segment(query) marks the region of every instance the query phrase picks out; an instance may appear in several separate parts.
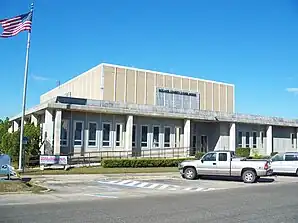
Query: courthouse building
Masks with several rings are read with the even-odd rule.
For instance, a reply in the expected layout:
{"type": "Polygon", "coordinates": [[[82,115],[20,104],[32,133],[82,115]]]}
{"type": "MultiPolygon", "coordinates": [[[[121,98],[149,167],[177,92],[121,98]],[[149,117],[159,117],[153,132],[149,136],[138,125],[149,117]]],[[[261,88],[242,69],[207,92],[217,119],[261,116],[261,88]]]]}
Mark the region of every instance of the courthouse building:
{"type": "MultiPolygon", "coordinates": [[[[170,148],[181,148],[192,154],[196,151],[210,151],[219,149],[234,150],[238,147],[249,147],[255,149],[261,154],[271,154],[272,152],[297,151],[297,134],[298,120],[293,120],[275,117],[269,117],[250,114],[243,114],[235,113],[235,86],[231,84],[172,74],[103,63],[51,90],[40,96],[40,103],[26,111],[26,121],[41,125],[42,133],[42,138],[45,142],[42,147],[42,153],[51,154],[67,154],[73,152],[83,154],[87,152],[110,151],[126,151],[133,154],[140,154],[145,151],[161,151],[170,148]]],[[[13,124],[10,131],[15,131],[20,127],[21,114],[10,119],[13,124]]]]}

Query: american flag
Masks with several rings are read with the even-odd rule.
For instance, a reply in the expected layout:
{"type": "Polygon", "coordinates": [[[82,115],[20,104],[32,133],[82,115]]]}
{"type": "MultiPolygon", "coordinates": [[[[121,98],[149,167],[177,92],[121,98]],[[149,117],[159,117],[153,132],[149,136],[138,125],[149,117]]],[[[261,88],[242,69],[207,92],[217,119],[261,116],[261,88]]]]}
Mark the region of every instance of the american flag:
{"type": "Polygon", "coordinates": [[[16,35],[21,32],[27,30],[30,32],[31,31],[32,23],[32,11],[31,11],[28,13],[16,16],[15,17],[6,19],[0,20],[0,23],[4,30],[0,37],[5,38],[11,37],[16,35]]]}

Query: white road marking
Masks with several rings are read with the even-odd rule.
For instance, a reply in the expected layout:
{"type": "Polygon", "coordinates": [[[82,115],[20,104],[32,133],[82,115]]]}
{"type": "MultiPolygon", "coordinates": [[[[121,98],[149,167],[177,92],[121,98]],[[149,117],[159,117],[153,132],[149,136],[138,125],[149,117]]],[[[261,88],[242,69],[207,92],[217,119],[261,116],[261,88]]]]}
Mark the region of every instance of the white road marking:
{"type": "Polygon", "coordinates": [[[118,185],[122,186],[139,188],[150,189],[162,190],[175,191],[179,190],[182,191],[196,192],[201,191],[206,191],[219,190],[222,188],[211,188],[205,187],[207,188],[199,187],[184,187],[176,185],[162,184],[156,183],[144,182],[129,180],[123,180],[121,181],[97,181],[100,183],[107,184],[118,185]]]}
{"type": "Polygon", "coordinates": [[[126,186],[134,186],[139,183],[141,182],[137,181],[133,181],[130,183],[126,184],[126,186]]]}
{"type": "Polygon", "coordinates": [[[205,188],[198,188],[194,191],[201,191],[205,188]]]}
{"type": "Polygon", "coordinates": [[[160,185],[161,184],[153,184],[148,187],[145,188],[148,188],[153,189],[154,188],[160,185]]]}
{"type": "Polygon", "coordinates": [[[165,185],[167,184],[163,185],[158,189],[162,189],[160,190],[165,189],[171,185],[165,185]]]}
{"type": "Polygon", "coordinates": [[[135,187],[144,187],[150,183],[144,182],[140,184],[135,187]]]}
{"type": "Polygon", "coordinates": [[[124,180],[118,183],[116,183],[122,185],[125,184],[131,182],[131,180],[124,180]]]}
{"type": "Polygon", "coordinates": [[[87,196],[92,196],[106,198],[117,198],[119,197],[107,195],[95,194],[84,194],[87,196]]]}
{"type": "Polygon", "coordinates": [[[188,188],[182,189],[188,191],[194,189],[190,187],[188,188]]]}

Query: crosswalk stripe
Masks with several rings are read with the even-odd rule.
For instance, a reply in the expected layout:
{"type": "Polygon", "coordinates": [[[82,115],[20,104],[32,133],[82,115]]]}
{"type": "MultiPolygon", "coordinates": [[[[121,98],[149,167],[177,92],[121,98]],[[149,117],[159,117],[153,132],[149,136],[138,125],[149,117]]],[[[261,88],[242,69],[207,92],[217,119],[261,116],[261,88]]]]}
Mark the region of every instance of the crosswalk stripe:
{"type": "Polygon", "coordinates": [[[198,188],[194,191],[201,191],[205,188],[198,188]]]}
{"type": "Polygon", "coordinates": [[[207,188],[203,191],[210,191],[215,190],[215,188],[207,188]]]}
{"type": "Polygon", "coordinates": [[[150,183],[144,182],[136,186],[139,187],[144,187],[150,183]]]}
{"type": "Polygon", "coordinates": [[[153,184],[148,187],[146,187],[152,189],[158,186],[159,185],[161,184],[153,184]]]}
{"type": "Polygon", "coordinates": [[[169,190],[174,191],[176,191],[178,189],[174,187],[175,188],[171,187],[173,188],[169,188],[169,190]]]}
{"type": "Polygon", "coordinates": [[[121,181],[117,180],[113,180],[115,181],[110,181],[107,183],[115,184],[121,181]]]}
{"type": "Polygon", "coordinates": [[[194,188],[189,187],[191,188],[186,188],[182,190],[188,190],[186,191],[191,190],[194,188]]]}
{"type": "Polygon", "coordinates": [[[151,189],[164,190],[175,191],[179,190],[186,191],[203,191],[201,192],[209,191],[218,190],[222,188],[205,188],[197,187],[199,188],[191,187],[183,187],[175,185],[163,184],[154,183],[138,181],[130,180],[115,180],[111,181],[98,181],[99,183],[117,185],[132,187],[141,188],[151,189]]]}
{"type": "Polygon", "coordinates": [[[122,185],[128,183],[132,181],[130,180],[124,180],[118,183],[118,184],[122,185]]]}
{"type": "Polygon", "coordinates": [[[134,186],[139,183],[141,182],[137,181],[133,181],[130,183],[126,184],[126,186],[134,186]]]}
{"type": "Polygon", "coordinates": [[[171,185],[163,185],[158,189],[165,189],[171,185]]]}

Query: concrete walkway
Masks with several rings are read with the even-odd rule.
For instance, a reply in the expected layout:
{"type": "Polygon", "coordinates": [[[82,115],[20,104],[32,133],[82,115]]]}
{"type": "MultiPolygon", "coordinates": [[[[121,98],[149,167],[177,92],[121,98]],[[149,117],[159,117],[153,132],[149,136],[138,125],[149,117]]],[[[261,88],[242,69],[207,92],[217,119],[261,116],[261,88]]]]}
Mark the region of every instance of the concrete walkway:
{"type": "Polygon", "coordinates": [[[162,173],[137,173],[115,174],[80,174],[50,175],[34,175],[22,176],[22,178],[31,178],[33,181],[38,182],[56,181],[63,182],[74,182],[91,181],[105,179],[140,179],[138,178],[147,179],[166,179],[177,178],[181,178],[179,172],[164,172],[162,173]]]}

